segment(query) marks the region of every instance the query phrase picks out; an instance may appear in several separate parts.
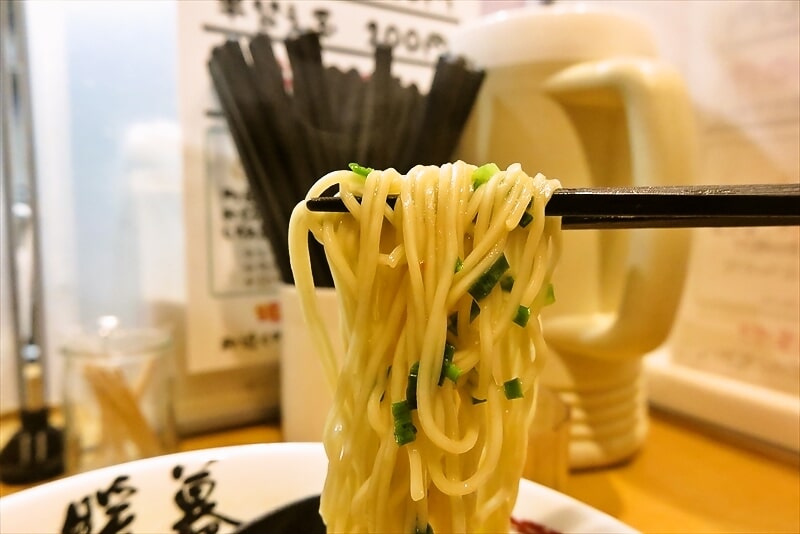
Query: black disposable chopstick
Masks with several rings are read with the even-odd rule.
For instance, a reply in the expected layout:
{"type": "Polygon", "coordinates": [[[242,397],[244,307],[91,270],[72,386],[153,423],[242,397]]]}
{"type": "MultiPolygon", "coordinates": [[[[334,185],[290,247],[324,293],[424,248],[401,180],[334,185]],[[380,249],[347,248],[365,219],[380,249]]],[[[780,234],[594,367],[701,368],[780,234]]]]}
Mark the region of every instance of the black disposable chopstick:
{"type": "Polygon", "coordinates": [[[403,86],[396,79],[393,85],[394,98],[393,96],[394,108],[389,120],[392,127],[387,129],[387,152],[386,156],[388,165],[404,172],[408,170],[405,162],[402,158],[406,148],[407,141],[410,137],[408,132],[410,125],[414,125],[414,117],[419,113],[417,102],[421,99],[416,85],[403,86]]]}
{"type": "Polygon", "coordinates": [[[438,111],[437,123],[449,125],[447,128],[435,127],[439,131],[430,153],[430,163],[438,165],[452,160],[452,157],[483,81],[485,73],[480,70],[470,70],[465,59],[458,58],[448,58],[449,69],[452,73],[448,86],[461,88],[455,95],[448,95],[449,102],[438,111]]]}
{"type": "Polygon", "coordinates": [[[561,229],[577,230],[584,229],[623,229],[688,228],[739,227],[796,226],[800,225],[800,216],[796,215],[729,216],[725,215],[703,216],[656,216],[562,216],[561,229]]]}
{"type": "Polygon", "coordinates": [[[270,178],[286,181],[293,190],[293,199],[301,198],[311,185],[311,182],[302,182],[295,177],[307,176],[316,176],[316,169],[312,169],[307,157],[296,147],[303,146],[300,130],[297,125],[298,119],[297,115],[291,111],[292,103],[290,96],[286,93],[281,67],[274,54],[271,38],[267,35],[261,34],[252,39],[249,46],[252,63],[251,71],[253,75],[254,88],[257,92],[262,104],[264,112],[254,118],[270,125],[275,134],[270,142],[275,144],[281,159],[276,161],[286,169],[286,174],[270,178]]]}
{"type": "Polygon", "coordinates": [[[388,138],[393,126],[386,120],[392,108],[391,95],[391,81],[392,50],[390,46],[378,45],[375,49],[375,67],[367,85],[361,129],[358,139],[357,153],[358,157],[357,161],[375,161],[376,165],[387,166],[392,165],[387,160],[385,155],[388,148],[388,138]]]}
{"type": "MultiPolygon", "coordinates": [[[[580,229],[712,227],[753,226],[789,226],[800,225],[800,184],[756,184],[723,186],[657,186],[649,187],[557,189],[545,207],[546,216],[562,216],[562,227],[566,229],[580,229]]],[[[310,211],[327,212],[346,212],[346,208],[340,197],[320,197],[307,200],[306,205],[310,211]]],[[[393,197],[387,200],[391,205],[397,199],[393,197]]]]}
{"type": "MultiPolygon", "coordinates": [[[[270,199],[263,191],[263,185],[266,181],[266,171],[257,155],[257,143],[244,124],[243,113],[231,89],[228,76],[225,71],[225,61],[220,59],[221,49],[214,49],[208,66],[224,113],[239,154],[241,163],[249,179],[250,186],[254,193],[254,197],[263,219],[263,227],[269,240],[279,246],[287,246],[282,236],[288,233],[288,226],[279,215],[270,199]]],[[[288,260],[276,254],[276,262],[283,281],[292,280],[291,269],[288,260]]]]}

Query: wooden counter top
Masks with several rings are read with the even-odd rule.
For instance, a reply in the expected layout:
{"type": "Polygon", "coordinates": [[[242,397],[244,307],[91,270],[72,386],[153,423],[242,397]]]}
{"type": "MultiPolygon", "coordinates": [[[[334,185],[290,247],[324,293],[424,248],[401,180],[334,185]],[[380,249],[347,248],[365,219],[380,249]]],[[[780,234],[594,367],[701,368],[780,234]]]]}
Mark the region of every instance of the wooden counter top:
{"type": "MultiPolygon", "coordinates": [[[[800,533],[800,472],[797,455],[768,453],[734,437],[711,431],[706,427],[660,412],[653,412],[651,419],[650,435],[643,450],[629,462],[610,468],[571,473],[566,493],[601,510],[642,531],[663,533],[674,532],[740,533],[773,532],[800,533]]],[[[274,425],[257,425],[186,438],[181,441],[179,450],[191,450],[230,445],[281,441],[280,429],[274,425]]],[[[0,497],[23,488],[0,484],[0,497]]]]}

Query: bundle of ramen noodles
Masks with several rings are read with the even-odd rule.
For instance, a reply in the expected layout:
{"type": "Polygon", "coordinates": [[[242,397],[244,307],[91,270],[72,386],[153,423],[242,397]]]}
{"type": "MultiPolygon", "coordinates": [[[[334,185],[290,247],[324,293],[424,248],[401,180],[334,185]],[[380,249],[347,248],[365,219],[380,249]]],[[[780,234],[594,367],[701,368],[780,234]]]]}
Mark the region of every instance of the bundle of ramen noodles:
{"type": "Polygon", "coordinates": [[[320,512],[329,532],[400,532],[404,533],[507,532],[526,455],[527,432],[535,403],[536,382],[546,351],[539,319],[540,309],[554,299],[550,280],[560,249],[560,219],[544,216],[544,206],[559,183],[539,175],[531,178],[516,164],[503,171],[493,164],[477,167],[460,161],[442,166],[416,166],[403,176],[393,169],[373,170],[356,165],[324,176],[310,189],[307,198],[320,196],[336,184],[349,213],[314,213],[301,204],[294,210],[290,225],[290,256],[303,311],[322,356],[322,363],[335,392],[323,439],[329,463],[320,512]],[[345,354],[334,354],[322,323],[309,265],[308,232],[324,246],[337,291],[345,354]],[[393,206],[386,198],[397,196],[393,206]]]}

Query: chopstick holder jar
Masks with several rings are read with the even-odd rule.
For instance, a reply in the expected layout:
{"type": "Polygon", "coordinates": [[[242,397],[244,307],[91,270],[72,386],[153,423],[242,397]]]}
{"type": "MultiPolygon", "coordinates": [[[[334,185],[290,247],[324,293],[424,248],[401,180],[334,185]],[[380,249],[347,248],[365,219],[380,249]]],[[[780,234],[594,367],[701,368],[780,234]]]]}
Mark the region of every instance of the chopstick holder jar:
{"type": "MultiPolygon", "coordinates": [[[[635,19],[591,6],[576,8],[556,6],[517,9],[466,24],[451,38],[453,52],[466,56],[488,72],[457,152],[459,159],[479,163],[494,162],[502,168],[517,162],[529,173],[541,172],[549,178],[559,179],[564,187],[645,186],[696,184],[696,148],[691,104],[678,71],[659,59],[655,42],[646,27],[635,19]]],[[[582,231],[564,235],[562,257],[553,279],[557,302],[543,312],[543,330],[552,354],[543,370],[542,383],[559,392],[573,410],[569,463],[575,468],[608,465],[630,457],[644,443],[647,429],[647,410],[641,358],[667,339],[683,289],[689,245],[689,230],[641,229],[610,232],[582,231]]]]}
{"type": "MultiPolygon", "coordinates": [[[[313,338],[313,334],[304,317],[300,295],[294,285],[283,284],[280,289],[281,315],[282,324],[280,377],[281,381],[281,426],[284,440],[292,442],[313,442],[322,441],[326,421],[333,402],[333,387],[323,368],[322,361],[313,338]]],[[[320,287],[314,291],[318,303],[324,328],[336,354],[344,354],[340,330],[340,316],[336,290],[332,288],[320,287]]]]}
{"type": "Polygon", "coordinates": [[[64,360],[63,406],[65,422],[66,469],[68,473],[80,472],[171,452],[175,449],[176,439],[171,389],[172,385],[172,340],[169,331],[158,329],[101,329],[96,333],[73,336],[62,349],[64,360]]]}

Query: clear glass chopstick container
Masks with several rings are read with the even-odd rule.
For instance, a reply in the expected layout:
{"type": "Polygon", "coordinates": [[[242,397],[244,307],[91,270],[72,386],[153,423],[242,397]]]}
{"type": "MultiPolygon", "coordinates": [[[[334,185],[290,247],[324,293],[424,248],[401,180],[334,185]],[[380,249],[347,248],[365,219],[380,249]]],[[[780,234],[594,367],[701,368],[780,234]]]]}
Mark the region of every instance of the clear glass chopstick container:
{"type": "Polygon", "coordinates": [[[66,470],[71,473],[85,471],[137,459],[159,455],[174,450],[176,439],[171,393],[173,348],[170,332],[159,329],[120,329],[115,327],[110,328],[101,327],[98,332],[74,336],[61,350],[65,360],[63,396],[66,440],[66,470]]]}

